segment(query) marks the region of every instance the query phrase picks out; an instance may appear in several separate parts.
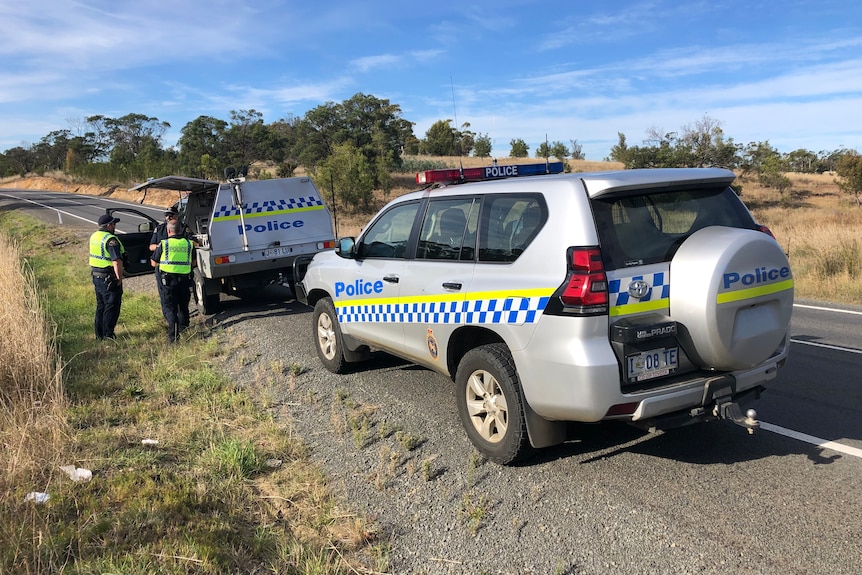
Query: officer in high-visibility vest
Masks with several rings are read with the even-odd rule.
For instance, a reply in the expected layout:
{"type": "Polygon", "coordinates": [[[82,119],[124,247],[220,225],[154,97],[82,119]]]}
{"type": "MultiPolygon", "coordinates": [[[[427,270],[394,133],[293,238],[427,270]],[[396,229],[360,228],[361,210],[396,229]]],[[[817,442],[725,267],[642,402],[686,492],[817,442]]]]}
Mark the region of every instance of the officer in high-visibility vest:
{"type": "Polygon", "coordinates": [[[189,304],[191,293],[191,275],[194,259],[194,244],[188,239],[181,236],[181,226],[176,220],[172,220],[167,223],[168,237],[156,246],[151,259],[151,265],[160,271],[162,286],[160,296],[163,313],[168,324],[168,340],[174,343],[178,341],[180,334],[189,324],[189,304]]]}
{"type": "Polygon", "coordinates": [[[120,313],[123,291],[123,262],[125,255],[125,249],[119,239],[114,235],[116,223],[121,220],[105,213],[98,220],[99,229],[91,235],[89,243],[89,264],[91,268],[96,298],[96,305],[94,325],[96,339],[116,339],[115,329],[120,313]]]}
{"type": "MultiPolygon", "coordinates": [[[[162,240],[168,239],[167,226],[170,221],[180,222],[179,214],[175,207],[171,207],[165,210],[164,215],[165,221],[159,224],[154,231],[150,239],[149,248],[151,252],[154,252],[162,240]]],[[[164,286],[159,268],[157,267],[154,274],[158,293],[163,302],[162,293],[164,286]]],[[[187,226],[181,225],[181,231],[178,235],[189,239],[193,239],[192,233],[187,226]]],[[[163,309],[163,316],[167,312],[163,309]]]]}

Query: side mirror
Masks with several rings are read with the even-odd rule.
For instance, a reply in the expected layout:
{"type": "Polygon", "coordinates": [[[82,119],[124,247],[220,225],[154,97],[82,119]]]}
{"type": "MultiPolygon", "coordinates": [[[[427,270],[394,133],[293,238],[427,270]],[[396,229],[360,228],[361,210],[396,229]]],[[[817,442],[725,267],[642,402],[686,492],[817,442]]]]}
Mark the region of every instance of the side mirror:
{"type": "Polygon", "coordinates": [[[336,248],[336,252],[340,257],[349,259],[353,259],[354,257],[355,239],[352,237],[346,237],[338,240],[336,248]]]}

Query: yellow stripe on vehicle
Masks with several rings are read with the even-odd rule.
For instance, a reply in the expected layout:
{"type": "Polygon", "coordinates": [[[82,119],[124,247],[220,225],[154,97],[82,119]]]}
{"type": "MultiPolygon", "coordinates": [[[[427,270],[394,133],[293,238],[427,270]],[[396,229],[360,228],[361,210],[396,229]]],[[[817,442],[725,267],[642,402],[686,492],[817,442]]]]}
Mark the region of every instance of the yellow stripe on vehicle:
{"type": "MultiPolygon", "coordinates": [[[[271,217],[286,214],[290,214],[302,212],[315,211],[324,209],[324,206],[311,206],[307,207],[302,207],[284,210],[277,210],[269,211],[244,213],[243,217],[245,220],[262,217],[271,217]]],[[[212,221],[225,221],[240,220],[240,215],[215,216],[212,221]]]]}
{"type": "Polygon", "coordinates": [[[793,289],[794,285],[794,280],[790,279],[785,281],[769,285],[756,287],[728,292],[718,294],[716,300],[718,304],[730,303],[777,293],[788,290],[793,289]]]}
{"type": "Polygon", "coordinates": [[[393,297],[391,298],[385,298],[365,299],[359,300],[347,298],[333,301],[335,308],[338,308],[346,306],[356,306],[379,305],[395,305],[399,303],[399,297],[393,297]]]}
{"type": "Polygon", "coordinates": [[[669,298],[663,298],[658,300],[634,303],[609,307],[609,315],[612,317],[639,313],[656,311],[668,308],[669,306],[669,298]]]}
{"type": "Polygon", "coordinates": [[[343,299],[335,302],[339,321],[343,323],[417,323],[458,325],[475,324],[515,324],[536,323],[554,291],[545,288],[510,291],[474,292],[467,299],[461,294],[442,294],[416,297],[365,299],[359,300],[343,299]]]}
{"type": "Polygon", "coordinates": [[[462,301],[489,300],[502,300],[516,298],[549,297],[553,294],[554,290],[545,288],[534,288],[513,291],[507,290],[476,292],[470,292],[468,297],[461,293],[445,294],[436,294],[424,296],[397,297],[391,298],[372,298],[356,299],[344,298],[334,301],[335,308],[351,305],[355,306],[378,305],[405,304],[442,303],[462,301]]]}

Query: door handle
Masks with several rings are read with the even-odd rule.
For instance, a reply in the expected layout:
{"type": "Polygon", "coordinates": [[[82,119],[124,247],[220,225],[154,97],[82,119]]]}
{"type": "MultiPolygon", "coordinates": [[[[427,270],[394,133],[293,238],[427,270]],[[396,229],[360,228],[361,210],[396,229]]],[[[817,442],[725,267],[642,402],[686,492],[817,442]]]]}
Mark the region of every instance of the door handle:
{"type": "Polygon", "coordinates": [[[390,276],[385,276],[383,277],[383,281],[390,283],[396,284],[399,283],[399,277],[396,275],[388,275],[390,276]]]}
{"type": "Polygon", "coordinates": [[[444,282],[442,285],[443,288],[449,290],[457,291],[461,289],[462,288],[462,284],[461,283],[453,282],[444,282]]]}

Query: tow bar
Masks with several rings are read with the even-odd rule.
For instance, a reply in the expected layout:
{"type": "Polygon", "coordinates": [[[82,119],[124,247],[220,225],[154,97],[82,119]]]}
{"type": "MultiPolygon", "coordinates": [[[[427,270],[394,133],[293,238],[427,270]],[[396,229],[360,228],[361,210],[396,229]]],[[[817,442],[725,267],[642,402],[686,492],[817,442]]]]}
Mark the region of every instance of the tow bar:
{"type": "Polygon", "coordinates": [[[756,420],[757,414],[754,409],[747,409],[745,416],[743,416],[740,406],[735,402],[729,400],[724,402],[717,402],[713,410],[713,414],[716,418],[729,420],[736,424],[746,428],[749,434],[754,434],[756,430],[760,428],[760,423],[756,420]]]}

